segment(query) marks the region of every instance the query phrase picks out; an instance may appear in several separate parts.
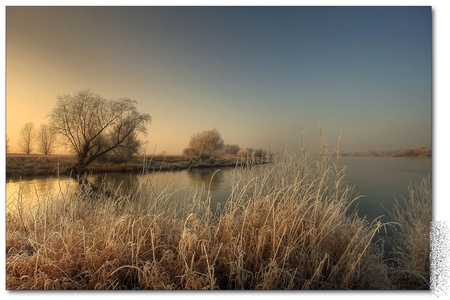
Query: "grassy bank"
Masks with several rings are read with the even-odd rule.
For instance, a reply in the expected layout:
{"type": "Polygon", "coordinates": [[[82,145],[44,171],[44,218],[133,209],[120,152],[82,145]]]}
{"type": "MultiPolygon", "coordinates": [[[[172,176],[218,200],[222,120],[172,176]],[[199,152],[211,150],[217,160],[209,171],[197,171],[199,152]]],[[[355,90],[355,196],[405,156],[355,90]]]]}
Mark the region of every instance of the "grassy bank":
{"type": "Polygon", "coordinates": [[[76,193],[61,192],[42,196],[36,206],[28,207],[19,193],[15,199],[10,199],[15,209],[7,215],[6,234],[6,289],[266,289],[427,289],[429,285],[429,259],[426,251],[415,251],[410,247],[415,241],[422,240],[422,249],[429,249],[428,220],[424,217],[431,208],[430,186],[425,183],[413,190],[416,205],[399,205],[393,215],[398,216],[396,225],[399,235],[391,261],[396,263],[387,264],[383,258],[383,250],[372,239],[384,225],[377,221],[370,223],[347,211],[357,196],[345,181],[345,168],[331,162],[331,156],[326,152],[314,159],[305,149],[301,155],[287,154],[276,156],[272,164],[251,168],[236,168],[232,178],[232,193],[227,203],[214,215],[209,210],[210,196],[207,189],[194,191],[191,195],[175,183],[161,186],[149,176],[143,178],[138,192],[132,195],[118,195],[93,191],[87,186],[79,188],[76,193]]]}
{"type": "MultiPolygon", "coordinates": [[[[86,172],[109,172],[134,172],[162,170],[177,170],[190,168],[213,167],[240,166],[251,162],[251,159],[234,157],[232,156],[213,158],[204,161],[198,158],[190,158],[180,155],[172,155],[166,156],[158,155],[148,156],[149,157],[139,156],[127,162],[120,162],[112,160],[95,161],[86,168],[86,172]]],[[[14,154],[8,154],[6,157],[6,176],[11,177],[64,174],[70,175],[77,159],[71,155],[48,155],[48,156],[36,154],[32,155],[14,154]]]]}

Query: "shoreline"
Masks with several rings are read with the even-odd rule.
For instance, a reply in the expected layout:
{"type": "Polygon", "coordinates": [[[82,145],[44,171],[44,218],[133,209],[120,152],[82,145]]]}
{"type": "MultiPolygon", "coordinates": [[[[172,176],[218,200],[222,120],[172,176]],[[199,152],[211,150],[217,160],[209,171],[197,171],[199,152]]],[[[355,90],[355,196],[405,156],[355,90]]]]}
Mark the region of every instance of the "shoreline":
{"type": "MultiPolygon", "coordinates": [[[[86,168],[85,172],[90,173],[112,173],[131,172],[136,173],[144,171],[172,171],[183,170],[191,168],[213,168],[234,167],[258,164],[265,164],[270,162],[265,159],[257,159],[233,157],[224,157],[214,158],[203,161],[199,159],[173,155],[171,156],[137,157],[127,162],[102,161],[93,163],[86,168]]],[[[60,174],[64,175],[68,175],[72,174],[72,167],[75,163],[75,157],[70,155],[50,155],[48,156],[36,154],[32,155],[12,154],[6,155],[6,179],[16,179],[23,176],[39,176],[56,175],[60,174]]]]}
{"type": "MultiPolygon", "coordinates": [[[[94,162],[87,167],[85,172],[90,173],[133,172],[139,172],[152,170],[167,171],[194,168],[235,167],[256,164],[265,164],[271,162],[266,159],[258,158],[230,156],[211,158],[203,160],[197,157],[192,158],[181,155],[154,155],[152,156],[137,156],[127,162],[119,162],[112,159],[105,159],[94,162]]],[[[67,175],[72,174],[73,166],[76,161],[75,155],[65,154],[52,154],[46,156],[42,154],[32,154],[28,155],[15,153],[6,154],[6,162],[5,166],[7,179],[13,179],[24,176],[33,176],[56,175],[60,174],[67,175]]],[[[341,157],[393,157],[416,158],[432,158],[431,148],[422,146],[392,151],[368,151],[346,152],[340,154],[341,157]]]]}
{"type": "Polygon", "coordinates": [[[386,151],[359,151],[347,152],[341,153],[341,156],[352,157],[407,157],[428,158],[432,157],[432,151],[431,147],[425,146],[416,146],[418,147],[413,147],[394,150],[386,151]]]}

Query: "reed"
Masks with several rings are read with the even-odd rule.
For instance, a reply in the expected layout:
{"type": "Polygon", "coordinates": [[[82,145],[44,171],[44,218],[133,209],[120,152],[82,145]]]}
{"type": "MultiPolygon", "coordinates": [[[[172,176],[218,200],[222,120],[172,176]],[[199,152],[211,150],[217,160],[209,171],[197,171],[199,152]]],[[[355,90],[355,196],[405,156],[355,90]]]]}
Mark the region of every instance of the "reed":
{"type": "Polygon", "coordinates": [[[408,186],[409,194],[407,198],[403,197],[402,201],[396,201],[392,214],[393,219],[396,223],[393,242],[394,248],[394,259],[397,266],[394,271],[392,281],[401,288],[412,289],[430,289],[430,228],[432,219],[431,216],[431,182],[429,177],[425,177],[419,185],[412,185],[408,186]]]}
{"type": "Polygon", "coordinates": [[[29,206],[19,193],[9,201],[16,206],[7,213],[6,236],[6,289],[229,289],[233,290],[262,289],[399,289],[398,280],[393,284],[389,269],[383,261],[383,251],[371,241],[383,225],[378,220],[370,223],[349,211],[349,206],[359,197],[345,181],[345,167],[339,166],[339,153],[336,157],[326,150],[326,141],[319,138],[319,156],[313,157],[307,147],[302,147],[300,154],[286,152],[274,156],[272,164],[258,166],[236,167],[232,177],[232,192],[226,204],[214,213],[210,210],[210,193],[207,185],[192,191],[184,189],[180,182],[161,183],[151,176],[145,176],[135,191],[124,195],[102,187],[94,190],[88,185],[81,186],[73,193],[63,186],[58,193],[48,193],[29,206]]]}

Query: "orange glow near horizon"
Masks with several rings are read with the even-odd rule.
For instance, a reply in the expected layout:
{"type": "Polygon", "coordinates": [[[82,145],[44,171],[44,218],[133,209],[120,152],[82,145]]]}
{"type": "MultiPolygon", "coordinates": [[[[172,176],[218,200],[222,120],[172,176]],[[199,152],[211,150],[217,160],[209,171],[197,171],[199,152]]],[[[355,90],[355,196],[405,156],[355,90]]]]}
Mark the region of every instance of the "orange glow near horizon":
{"type": "Polygon", "coordinates": [[[252,148],[266,148],[272,145],[297,147],[301,125],[305,128],[309,142],[315,146],[318,125],[322,123],[332,149],[343,126],[342,151],[389,150],[423,145],[431,147],[431,9],[427,7],[340,7],[323,9],[319,7],[196,7],[30,7],[8,6],[6,11],[6,131],[10,152],[18,152],[17,143],[21,128],[28,122],[33,122],[36,128],[48,121],[47,116],[60,94],[72,94],[79,90],[90,89],[108,99],[130,98],[137,101],[138,111],[152,115],[152,123],[148,126],[147,153],[156,148],[156,153],[181,154],[194,133],[216,128],[226,143],[252,148]]]}

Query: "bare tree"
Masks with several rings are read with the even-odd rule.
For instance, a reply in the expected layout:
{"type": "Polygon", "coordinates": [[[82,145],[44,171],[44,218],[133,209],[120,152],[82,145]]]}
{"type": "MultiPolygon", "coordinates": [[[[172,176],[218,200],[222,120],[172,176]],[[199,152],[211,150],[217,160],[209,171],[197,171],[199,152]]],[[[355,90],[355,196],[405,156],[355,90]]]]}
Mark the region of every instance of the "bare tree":
{"type": "Polygon", "coordinates": [[[116,101],[109,101],[89,90],[84,90],[78,92],[73,95],[61,95],[57,97],[57,103],[50,115],[52,128],[63,137],[66,144],[74,150],[77,156],[77,162],[74,167],[79,174],[91,163],[100,157],[120,146],[125,146],[126,141],[129,136],[139,132],[143,133],[147,133],[146,124],[152,120],[149,114],[142,114],[138,112],[135,104],[136,102],[129,99],[120,99],[116,101]]]}
{"type": "Polygon", "coordinates": [[[142,145],[142,143],[138,138],[138,132],[134,132],[127,137],[126,137],[123,143],[112,150],[111,151],[111,152],[116,158],[117,159],[121,161],[130,161],[135,155],[140,153],[142,145]]]}
{"type": "Polygon", "coordinates": [[[30,154],[32,150],[33,142],[35,136],[35,132],[34,125],[32,122],[27,122],[21,130],[19,138],[19,146],[22,151],[26,154],[28,155],[30,154]]]}
{"type": "Polygon", "coordinates": [[[40,126],[40,127],[37,134],[37,139],[39,151],[46,155],[50,154],[53,150],[55,145],[56,139],[56,135],[55,133],[49,125],[45,124],[44,124],[40,126]]]}
{"type": "Polygon", "coordinates": [[[224,145],[224,142],[220,134],[216,129],[211,129],[213,130],[208,130],[203,132],[194,134],[191,138],[189,144],[189,148],[192,148],[197,155],[202,156],[208,155],[206,156],[211,156],[214,152],[222,149],[224,145]]]}

